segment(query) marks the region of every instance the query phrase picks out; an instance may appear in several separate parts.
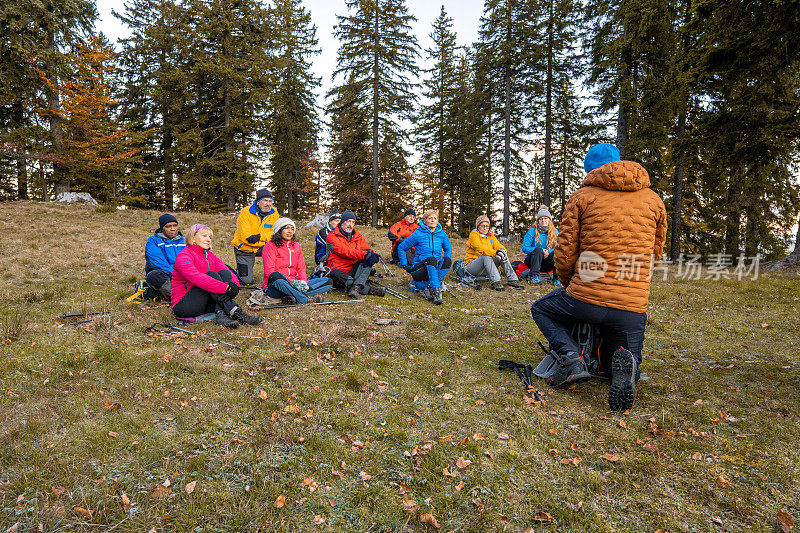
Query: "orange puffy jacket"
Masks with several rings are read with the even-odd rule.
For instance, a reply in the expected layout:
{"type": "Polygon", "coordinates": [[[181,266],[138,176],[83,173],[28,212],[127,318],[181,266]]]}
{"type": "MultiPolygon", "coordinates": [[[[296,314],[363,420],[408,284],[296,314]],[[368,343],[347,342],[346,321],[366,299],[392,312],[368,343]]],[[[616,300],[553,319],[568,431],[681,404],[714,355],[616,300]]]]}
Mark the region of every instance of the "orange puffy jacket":
{"type": "Polygon", "coordinates": [[[586,176],[581,186],[568,200],[562,219],[554,258],[558,276],[569,294],[578,300],[597,305],[641,313],[646,312],[650,289],[651,267],[654,260],[661,260],[667,230],[666,211],[663,202],[655,192],[649,189],[650,181],[646,170],[637,163],[629,161],[615,161],[593,170],[586,176]]]}
{"type": "Polygon", "coordinates": [[[370,249],[364,237],[354,228],[352,237],[349,241],[341,231],[339,226],[328,233],[327,242],[333,246],[327,264],[330,269],[338,269],[345,272],[349,272],[357,262],[364,259],[366,252],[370,249]]]}

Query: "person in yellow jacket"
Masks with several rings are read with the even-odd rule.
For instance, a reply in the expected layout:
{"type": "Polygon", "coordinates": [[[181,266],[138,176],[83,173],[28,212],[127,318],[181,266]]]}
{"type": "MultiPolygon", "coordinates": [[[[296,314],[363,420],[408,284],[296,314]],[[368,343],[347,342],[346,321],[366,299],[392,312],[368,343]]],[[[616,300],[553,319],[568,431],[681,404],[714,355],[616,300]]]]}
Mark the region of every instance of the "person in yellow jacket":
{"type": "Polygon", "coordinates": [[[476,229],[470,233],[464,263],[467,272],[475,277],[488,276],[493,289],[497,291],[504,291],[499,267],[502,267],[510,287],[517,289],[523,289],[512,266],[505,248],[494,233],[490,229],[490,221],[486,215],[481,215],[476,220],[476,229]]]}
{"type": "Polygon", "coordinates": [[[254,274],[255,258],[262,255],[262,248],[273,236],[273,226],[280,217],[279,213],[273,206],[273,195],[268,189],[259,189],[256,194],[256,199],[253,204],[242,209],[237,219],[236,231],[232,242],[237,265],[238,277],[243,284],[250,285],[254,284],[254,274]]]}

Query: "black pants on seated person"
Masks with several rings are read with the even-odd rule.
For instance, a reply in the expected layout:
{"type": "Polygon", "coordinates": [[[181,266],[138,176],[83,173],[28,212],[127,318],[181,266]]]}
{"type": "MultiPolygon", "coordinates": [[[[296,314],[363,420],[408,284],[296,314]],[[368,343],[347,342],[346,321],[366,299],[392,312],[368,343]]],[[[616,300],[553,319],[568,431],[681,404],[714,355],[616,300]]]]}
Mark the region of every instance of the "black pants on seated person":
{"type": "Polygon", "coordinates": [[[343,271],[338,269],[332,269],[328,275],[332,282],[335,289],[340,291],[347,292],[353,284],[362,286],[360,293],[364,295],[368,294],[369,288],[367,282],[369,277],[372,273],[373,269],[369,264],[364,261],[358,261],[351,269],[348,274],[343,271]]]}
{"type": "Polygon", "coordinates": [[[550,272],[555,270],[554,265],[554,253],[550,253],[547,257],[544,257],[544,252],[542,248],[536,248],[534,251],[526,255],[524,262],[531,270],[531,272],[537,274],[541,272],[550,272]]]}
{"type": "MultiPolygon", "coordinates": [[[[209,313],[213,313],[219,310],[223,310],[229,315],[237,305],[226,293],[211,293],[195,285],[183,296],[173,308],[174,315],[179,318],[185,318],[194,317],[209,313]]],[[[220,272],[212,271],[207,272],[206,275],[223,282],[227,283],[233,280],[231,273],[228,269],[224,269],[220,272]]]]}

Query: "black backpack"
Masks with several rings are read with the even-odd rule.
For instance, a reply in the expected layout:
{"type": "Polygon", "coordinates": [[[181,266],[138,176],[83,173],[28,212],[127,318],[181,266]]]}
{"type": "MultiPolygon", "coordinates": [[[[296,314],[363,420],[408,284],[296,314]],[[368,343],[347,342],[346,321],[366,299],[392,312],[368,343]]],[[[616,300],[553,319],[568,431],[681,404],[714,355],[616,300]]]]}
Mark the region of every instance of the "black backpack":
{"type": "MultiPolygon", "coordinates": [[[[578,323],[573,326],[571,335],[577,342],[580,352],[587,366],[589,372],[594,376],[606,379],[610,378],[610,368],[611,358],[598,327],[587,323],[578,323]]],[[[539,343],[539,345],[545,353],[545,357],[534,370],[534,374],[540,378],[547,379],[553,372],[557,363],[556,356],[550,349],[539,343]]]]}

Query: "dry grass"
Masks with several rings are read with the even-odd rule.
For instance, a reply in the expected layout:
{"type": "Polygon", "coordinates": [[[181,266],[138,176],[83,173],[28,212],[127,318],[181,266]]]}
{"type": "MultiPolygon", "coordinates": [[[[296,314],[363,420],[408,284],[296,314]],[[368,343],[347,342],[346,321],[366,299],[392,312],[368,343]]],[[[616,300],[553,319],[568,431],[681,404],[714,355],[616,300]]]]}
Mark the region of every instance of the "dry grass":
{"type": "MultiPolygon", "coordinates": [[[[123,304],[143,266],[143,246],[158,212],[97,212],[26,202],[0,205],[0,272],[4,279],[0,324],[24,315],[29,325],[0,350],[0,527],[52,531],[294,531],[299,530],[426,531],[423,514],[433,514],[443,531],[568,531],[706,531],[715,529],[777,531],[780,509],[800,519],[799,403],[800,280],[780,274],[751,282],[664,282],[654,284],[643,370],[649,377],[630,416],[609,413],[606,405],[607,383],[591,383],[569,392],[546,393],[546,405],[527,404],[516,376],[495,370],[497,358],[537,363],[540,334],[530,319],[529,306],[547,287],[500,293],[470,291],[435,308],[417,296],[410,302],[369,297],[365,303],[265,311],[264,326],[227,331],[208,324],[192,326],[193,336],[144,333],[147,325],[171,320],[169,309],[123,304]],[[58,313],[111,310],[87,325],[59,327],[58,313]],[[375,325],[376,317],[400,319],[400,325],[375,325]],[[212,338],[242,346],[242,351],[229,349],[212,338]],[[459,457],[472,463],[459,469],[459,457]]],[[[183,227],[200,221],[214,228],[217,254],[230,263],[234,217],[177,213],[183,227]]],[[[366,238],[382,253],[389,252],[384,230],[366,229],[366,238]]],[[[314,229],[299,231],[307,257],[312,255],[314,229]]],[[[383,281],[399,291],[408,291],[405,274],[383,281]]],[[[463,256],[465,241],[455,240],[455,257],[463,256]]]]}

